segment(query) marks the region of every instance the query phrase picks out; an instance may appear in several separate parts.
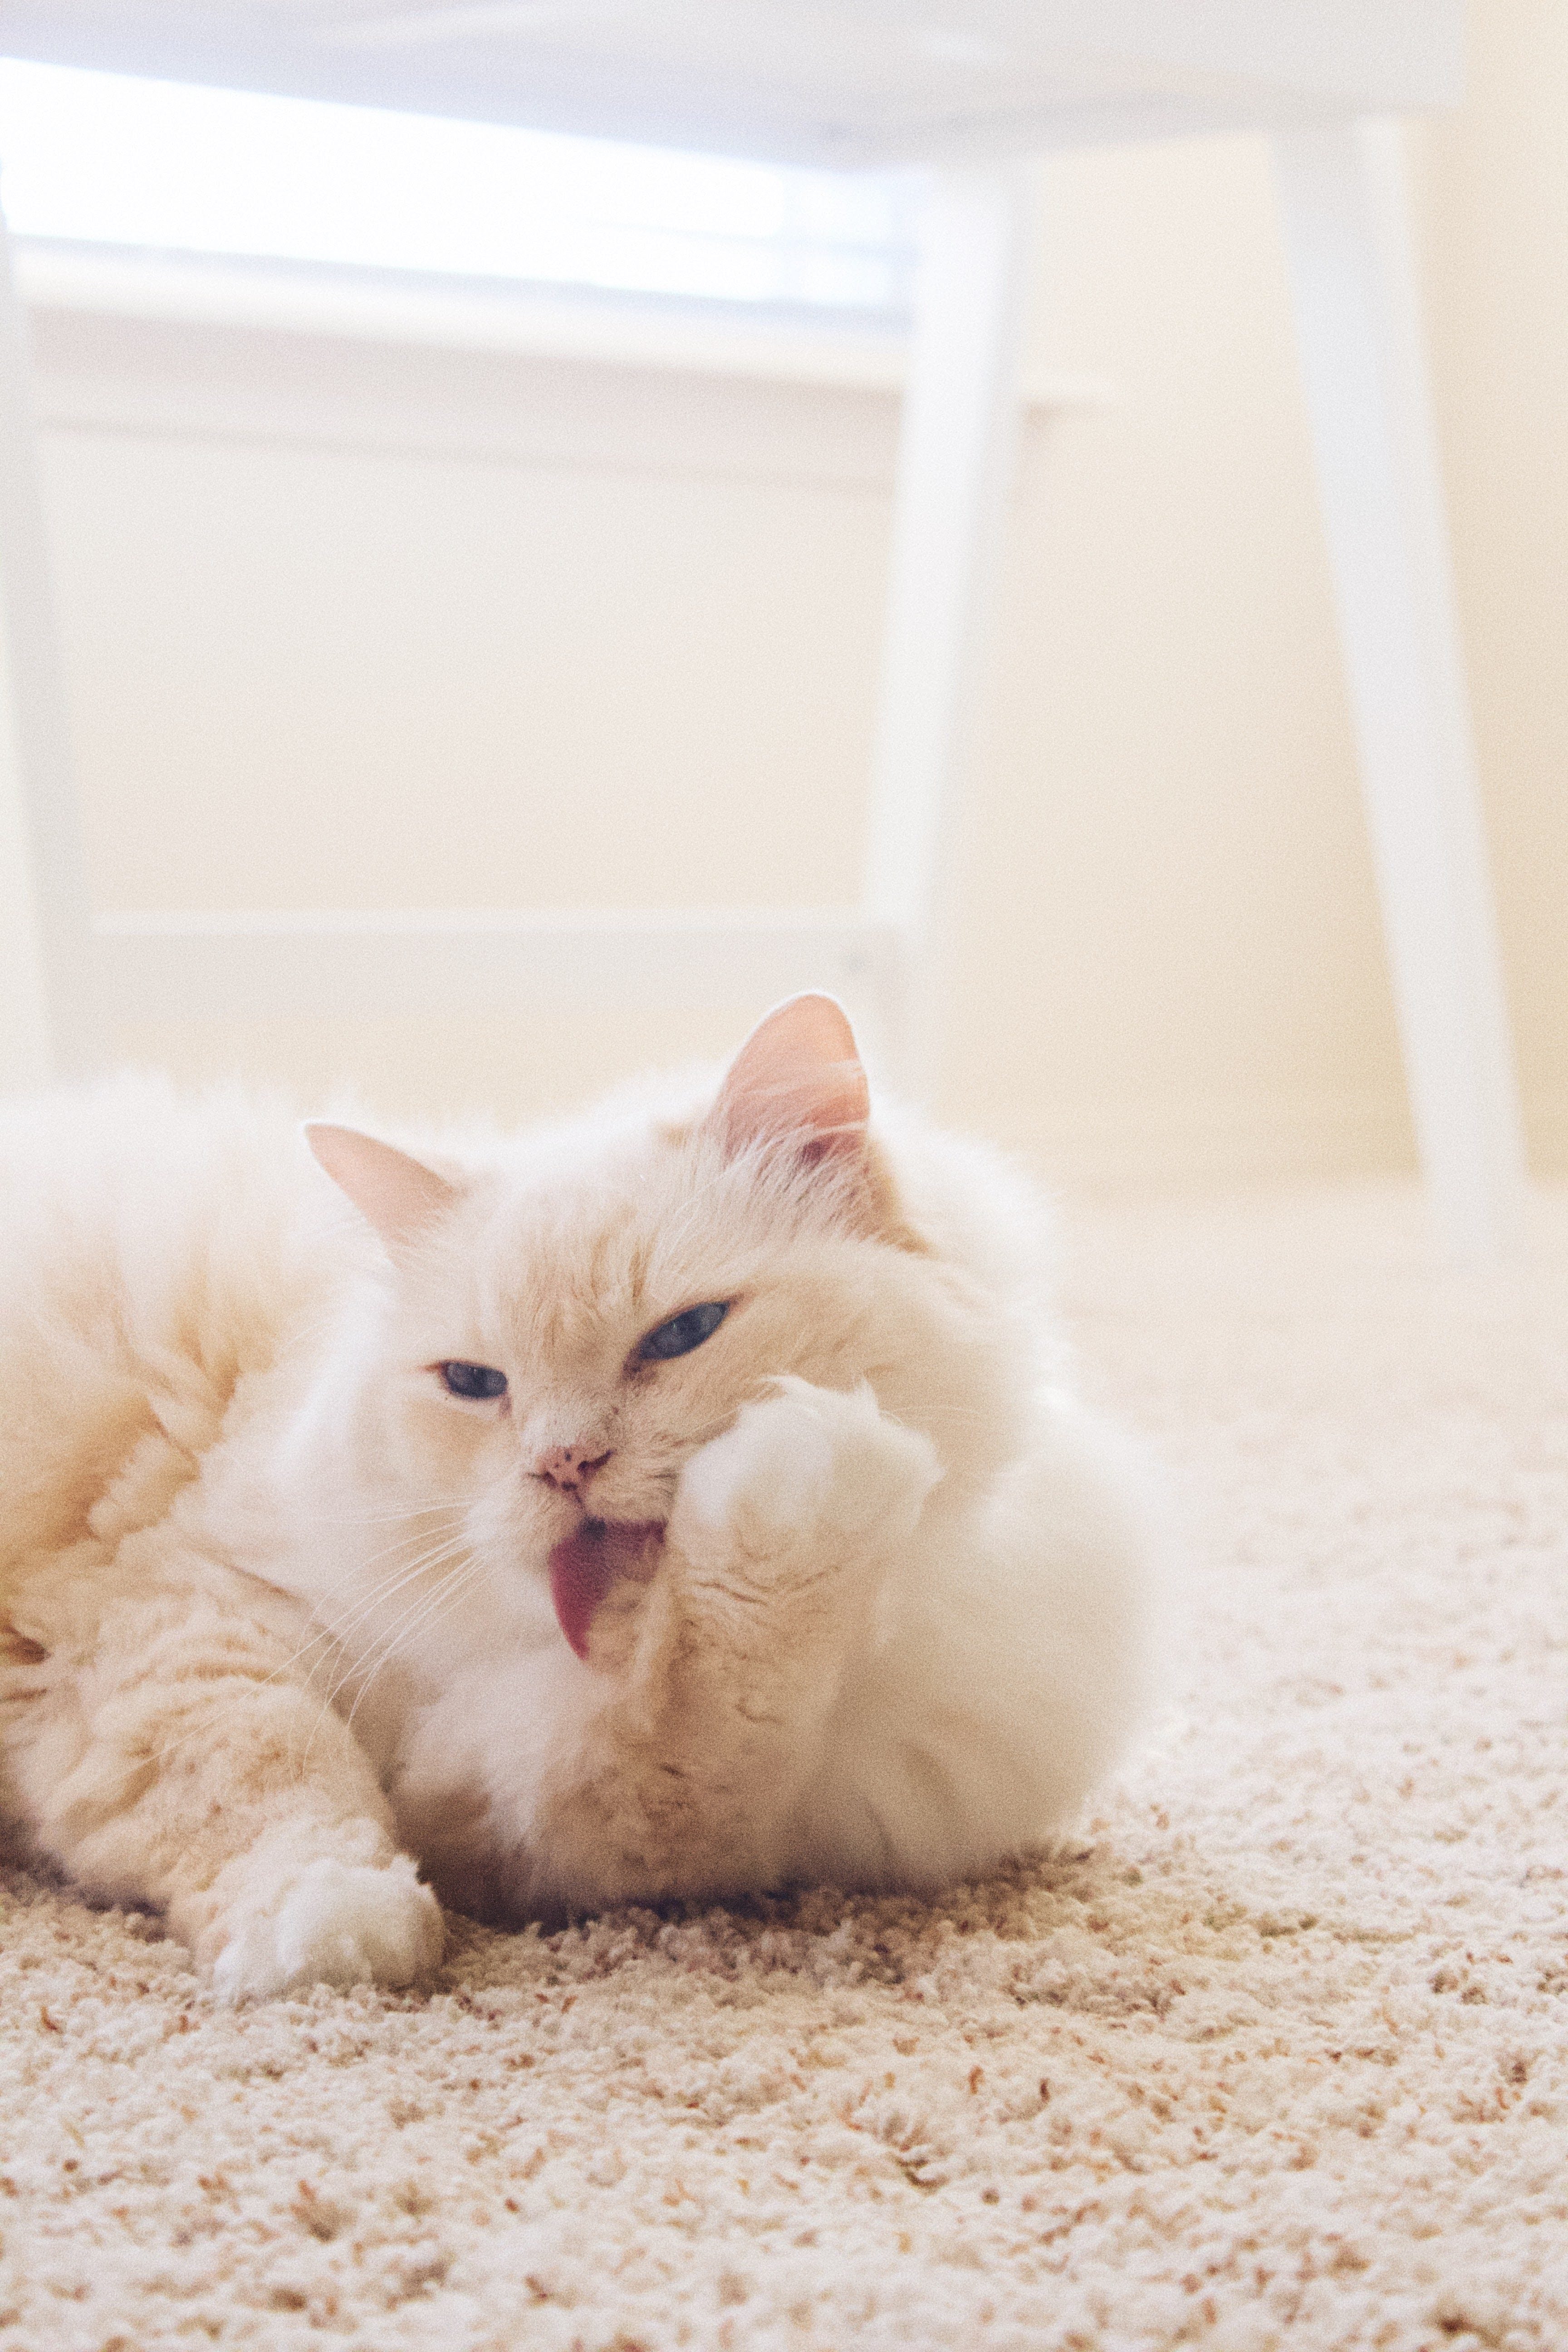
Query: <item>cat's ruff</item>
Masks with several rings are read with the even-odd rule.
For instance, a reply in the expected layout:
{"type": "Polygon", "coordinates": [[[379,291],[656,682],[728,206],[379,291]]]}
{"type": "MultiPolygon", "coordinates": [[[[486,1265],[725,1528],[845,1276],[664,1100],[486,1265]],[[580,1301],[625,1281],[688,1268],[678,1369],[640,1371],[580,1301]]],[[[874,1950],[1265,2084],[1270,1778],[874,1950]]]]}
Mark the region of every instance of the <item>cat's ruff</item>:
{"type": "Polygon", "coordinates": [[[820,1879],[868,1885],[938,1885],[1063,1831],[1125,1738],[1146,1685],[1144,1600],[1153,1522],[1139,1465],[1068,1394],[1037,1264],[1038,1205],[992,1156],[869,1102],[848,1022],[829,998],[805,996],[769,1015],[721,1078],[637,1089],[573,1122],[511,1139],[448,1136],[404,1148],[331,1123],[307,1130],[331,1192],[283,1115],[228,1095],[191,1106],[141,1080],[0,1116],[0,1181],[10,1242],[0,1296],[0,1803],[42,1852],[98,1894],[162,1906],[219,1990],[237,1999],[311,1981],[416,1982],[441,1948],[435,1897],[501,1916],[820,1879]]]}

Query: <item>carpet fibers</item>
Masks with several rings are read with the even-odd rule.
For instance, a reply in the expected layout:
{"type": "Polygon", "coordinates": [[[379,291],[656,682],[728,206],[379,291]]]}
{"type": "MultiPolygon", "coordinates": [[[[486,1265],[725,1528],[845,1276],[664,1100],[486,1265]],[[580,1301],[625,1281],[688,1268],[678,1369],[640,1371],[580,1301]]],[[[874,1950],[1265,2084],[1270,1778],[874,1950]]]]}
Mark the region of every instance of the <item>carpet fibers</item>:
{"type": "Polygon", "coordinates": [[[457,1923],[442,1986],[430,1999],[330,1993],[232,2015],[216,2008],[153,1919],[104,1913],[12,1870],[0,1924],[0,2346],[6,2352],[135,2352],[165,2346],[615,2352],[775,2352],[1321,2347],[1568,2352],[1568,1201],[1541,1202],[1532,1258],[1506,1276],[1444,1273],[1414,1193],[1393,1189],[1100,1214],[1080,1229],[1066,1286],[1089,1385],[1147,1433],[1173,1473],[1190,1558],[1168,1712],[1070,1853],[929,1903],[813,1895],[703,1913],[624,1911],[557,1934],[509,1937],[457,1923]]]}

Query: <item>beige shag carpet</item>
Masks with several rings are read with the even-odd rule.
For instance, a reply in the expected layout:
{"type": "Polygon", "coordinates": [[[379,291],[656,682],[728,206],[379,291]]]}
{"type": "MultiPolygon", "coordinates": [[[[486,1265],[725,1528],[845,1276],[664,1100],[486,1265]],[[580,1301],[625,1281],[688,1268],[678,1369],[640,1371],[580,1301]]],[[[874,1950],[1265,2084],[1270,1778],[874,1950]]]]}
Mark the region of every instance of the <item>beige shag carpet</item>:
{"type": "Polygon", "coordinates": [[[1503,1277],[1444,1273],[1413,1192],[1395,1190],[1101,1214],[1082,1228],[1067,1285],[1087,1375],[1171,1463],[1189,1527],[1191,1618],[1170,1714],[1065,1861],[1026,1864],[936,1904],[811,1895],[695,1916],[626,1911],[557,1935],[508,1937],[461,1925],[434,1999],[325,1994],[237,2015],[215,2009],[153,1920],[103,1913],[13,1873],[0,1931],[0,2345],[7,2352],[138,2352],[165,2346],[755,2352],[1327,2347],[1568,2352],[1568,1200],[1541,1202],[1532,1262],[1503,1277]]]}

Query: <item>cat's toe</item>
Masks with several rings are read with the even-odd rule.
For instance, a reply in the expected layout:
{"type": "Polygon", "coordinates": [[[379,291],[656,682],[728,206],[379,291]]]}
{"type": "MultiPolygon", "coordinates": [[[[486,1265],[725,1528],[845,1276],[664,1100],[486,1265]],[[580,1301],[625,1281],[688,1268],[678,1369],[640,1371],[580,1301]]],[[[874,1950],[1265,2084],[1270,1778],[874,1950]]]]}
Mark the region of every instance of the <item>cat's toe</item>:
{"type": "Polygon", "coordinates": [[[231,2002],[269,1997],[317,1982],[342,1986],[364,1981],[396,1989],[428,1976],[440,1961],[445,1934],[439,1906],[430,1890],[419,1883],[412,1860],[400,1854],[386,1865],[351,1864],[325,1856],[301,1869],[271,1908],[243,1922],[220,1952],[213,1969],[213,1985],[219,1997],[231,2002]]]}
{"type": "Polygon", "coordinates": [[[883,1417],[868,1386],[847,1392],[821,1389],[796,1378],[782,1378],[773,1395],[745,1406],[731,1430],[692,1456],[683,1474],[679,1507],[688,1522],[710,1532],[726,1526],[751,1545],[773,1545],[809,1532],[897,1541],[909,1532],[942,1469],[929,1439],[883,1417]]]}

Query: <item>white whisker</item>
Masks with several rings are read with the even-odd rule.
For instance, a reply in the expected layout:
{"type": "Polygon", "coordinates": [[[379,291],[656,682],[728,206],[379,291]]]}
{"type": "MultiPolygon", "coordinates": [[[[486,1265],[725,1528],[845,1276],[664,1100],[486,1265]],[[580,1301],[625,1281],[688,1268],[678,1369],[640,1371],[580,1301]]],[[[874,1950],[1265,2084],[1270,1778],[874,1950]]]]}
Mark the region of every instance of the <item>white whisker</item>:
{"type": "MultiPolygon", "coordinates": [[[[361,1662],[354,1673],[363,1672],[363,1679],[344,1719],[351,1729],[359,1708],[375,1681],[391,1663],[395,1654],[440,1614],[460,1591],[482,1571],[483,1563],[470,1555],[447,1570],[431,1590],[402,1613],[382,1643],[379,1655],[373,1650],[369,1656],[374,1663],[361,1662]]],[[[334,1700],[352,1676],[340,1683],[332,1695],[334,1700]]]]}

